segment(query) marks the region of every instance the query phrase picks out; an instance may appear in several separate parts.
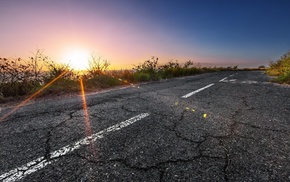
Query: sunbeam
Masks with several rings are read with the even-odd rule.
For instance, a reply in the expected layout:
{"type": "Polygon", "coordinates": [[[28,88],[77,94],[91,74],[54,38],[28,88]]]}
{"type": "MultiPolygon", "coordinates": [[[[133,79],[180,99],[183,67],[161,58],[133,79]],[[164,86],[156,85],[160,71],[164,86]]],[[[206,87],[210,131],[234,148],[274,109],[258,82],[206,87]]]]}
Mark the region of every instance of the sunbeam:
{"type": "Polygon", "coordinates": [[[83,104],[84,120],[85,129],[85,133],[88,138],[89,136],[90,145],[93,156],[93,157],[97,158],[96,149],[92,140],[91,139],[92,134],[93,134],[90,121],[89,118],[89,116],[87,106],[85,93],[84,88],[83,81],[81,78],[80,81],[81,93],[83,104]]]}
{"type": "Polygon", "coordinates": [[[23,106],[29,101],[36,96],[45,89],[61,77],[67,72],[65,71],[48,83],[43,87],[39,90],[23,101],[13,109],[9,112],[0,118],[0,122],[2,121],[17,110],[21,107],[23,106]]]}

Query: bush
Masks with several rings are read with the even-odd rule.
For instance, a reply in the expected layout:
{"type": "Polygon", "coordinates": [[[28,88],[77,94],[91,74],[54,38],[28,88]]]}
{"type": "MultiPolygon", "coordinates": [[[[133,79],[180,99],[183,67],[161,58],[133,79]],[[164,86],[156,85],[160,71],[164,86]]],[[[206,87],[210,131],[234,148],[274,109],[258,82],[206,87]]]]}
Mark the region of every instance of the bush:
{"type": "Polygon", "coordinates": [[[107,88],[117,86],[122,84],[121,80],[119,79],[108,75],[102,74],[103,75],[95,76],[92,78],[86,79],[84,80],[85,86],[86,88],[90,89],[103,88],[107,88]]]}
{"type": "Polygon", "coordinates": [[[101,57],[99,56],[91,55],[91,57],[89,61],[88,59],[89,63],[88,74],[87,73],[86,77],[92,77],[90,78],[102,75],[107,70],[110,65],[109,61],[105,60],[106,59],[101,59],[101,57]]]}
{"type": "Polygon", "coordinates": [[[184,63],[183,67],[182,68],[178,62],[178,61],[173,62],[171,61],[166,64],[160,67],[160,71],[162,74],[162,78],[168,78],[175,77],[188,76],[196,74],[199,74],[203,72],[203,68],[191,67],[193,64],[193,62],[192,61],[188,61],[184,63]]]}
{"type": "Polygon", "coordinates": [[[238,65],[231,67],[231,66],[227,68],[209,68],[205,67],[201,68],[201,65],[198,63],[197,67],[193,66],[193,62],[191,61],[190,60],[184,63],[183,67],[179,64],[177,60],[175,62],[171,61],[163,65],[159,66],[158,65],[158,58],[152,57],[151,60],[146,60],[144,63],[140,64],[133,69],[135,70],[134,77],[135,81],[140,81],[138,82],[155,80],[164,79],[175,77],[188,76],[201,73],[218,71],[229,70],[236,70],[238,69],[238,65]]]}
{"type": "Polygon", "coordinates": [[[151,77],[149,73],[141,72],[137,72],[133,74],[134,80],[136,82],[141,82],[150,81],[151,79],[151,77]]]}
{"type": "Polygon", "coordinates": [[[45,75],[44,80],[45,83],[47,83],[56,78],[60,76],[60,74],[62,78],[69,80],[75,80],[79,79],[79,75],[76,74],[73,69],[72,70],[68,64],[58,64],[53,61],[49,60],[47,60],[46,63],[46,67],[48,70],[45,75]]]}
{"type": "Polygon", "coordinates": [[[282,56],[276,61],[271,61],[268,70],[267,68],[267,73],[270,75],[274,76],[278,76],[277,77],[274,81],[281,83],[289,83],[290,81],[290,51],[287,52],[287,53],[282,56]]]}
{"type": "MultiPolygon", "coordinates": [[[[44,90],[39,94],[40,96],[49,95],[61,95],[65,94],[72,93],[80,92],[80,85],[78,80],[73,80],[60,77],[60,78],[56,80],[51,84],[44,90]]],[[[39,88],[35,88],[36,91],[42,88],[42,86],[37,87],[39,88]]]]}
{"type": "Polygon", "coordinates": [[[137,75],[137,80],[141,80],[148,81],[147,79],[148,74],[149,75],[149,79],[150,81],[154,80],[158,80],[160,79],[157,74],[158,68],[158,58],[153,56],[152,56],[151,60],[146,60],[144,63],[140,64],[134,68],[133,69],[138,73],[142,75],[137,75]],[[145,76],[146,74],[147,76],[145,76]]]}
{"type": "Polygon", "coordinates": [[[276,81],[279,83],[285,83],[290,84],[290,72],[287,73],[283,74],[282,74],[278,76],[275,80],[276,81]]]}
{"type": "Polygon", "coordinates": [[[33,93],[34,88],[35,88],[41,85],[39,84],[28,82],[27,83],[21,82],[10,82],[8,83],[2,83],[1,86],[1,95],[4,97],[14,97],[21,96],[33,93]]]}
{"type": "Polygon", "coordinates": [[[0,58],[0,92],[3,97],[12,97],[25,95],[31,93],[32,88],[39,86],[42,82],[43,78],[42,69],[43,62],[45,61],[46,57],[38,50],[34,57],[30,57],[29,60],[22,60],[21,58],[11,59],[13,58],[6,59],[8,58],[0,58]]]}
{"type": "Polygon", "coordinates": [[[112,77],[120,79],[125,83],[130,83],[135,82],[134,75],[134,71],[132,70],[113,70],[111,71],[107,71],[106,73],[112,77]]]}

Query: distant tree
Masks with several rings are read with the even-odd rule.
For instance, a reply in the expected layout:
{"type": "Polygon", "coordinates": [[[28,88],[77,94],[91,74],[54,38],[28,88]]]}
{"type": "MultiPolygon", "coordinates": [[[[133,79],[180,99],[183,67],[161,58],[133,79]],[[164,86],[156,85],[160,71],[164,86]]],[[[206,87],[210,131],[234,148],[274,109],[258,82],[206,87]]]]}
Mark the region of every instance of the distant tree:
{"type": "Polygon", "coordinates": [[[262,69],[266,68],[265,67],[264,65],[261,65],[257,68],[262,69]]]}

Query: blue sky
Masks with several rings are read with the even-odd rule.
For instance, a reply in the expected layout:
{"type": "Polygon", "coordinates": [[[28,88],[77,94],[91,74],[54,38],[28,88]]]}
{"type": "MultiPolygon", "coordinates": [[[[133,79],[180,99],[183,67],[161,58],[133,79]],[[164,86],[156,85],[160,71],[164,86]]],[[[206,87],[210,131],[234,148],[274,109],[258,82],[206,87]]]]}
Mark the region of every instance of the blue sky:
{"type": "Polygon", "coordinates": [[[1,31],[0,57],[27,56],[37,48],[43,49],[47,55],[58,61],[66,61],[63,55],[69,49],[73,50],[82,49],[99,54],[110,61],[113,67],[121,67],[128,68],[154,56],[158,56],[160,61],[178,60],[181,62],[189,60],[206,65],[239,65],[243,67],[251,67],[268,64],[270,60],[275,60],[290,49],[290,13],[289,9],[290,4],[289,0],[210,0],[173,1],[149,0],[145,1],[137,0],[58,0],[45,1],[41,0],[16,0],[10,1],[0,0],[0,22],[2,26],[1,31]]]}

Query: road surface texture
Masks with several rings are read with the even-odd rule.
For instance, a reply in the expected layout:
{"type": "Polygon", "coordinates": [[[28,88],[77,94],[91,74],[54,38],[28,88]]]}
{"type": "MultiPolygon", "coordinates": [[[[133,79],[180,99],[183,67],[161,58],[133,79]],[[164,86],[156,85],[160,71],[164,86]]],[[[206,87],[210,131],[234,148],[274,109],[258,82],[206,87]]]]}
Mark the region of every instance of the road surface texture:
{"type": "MultiPolygon", "coordinates": [[[[98,93],[86,95],[86,103],[79,94],[68,98],[30,102],[0,122],[0,181],[167,181],[290,181],[290,87],[271,83],[266,75],[259,71],[230,71],[204,74],[200,75],[166,80],[144,84],[98,93]]],[[[0,112],[2,117],[14,108],[2,107],[0,112]]]]}

